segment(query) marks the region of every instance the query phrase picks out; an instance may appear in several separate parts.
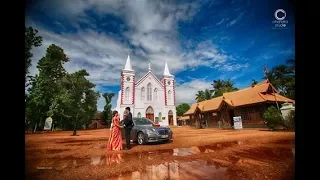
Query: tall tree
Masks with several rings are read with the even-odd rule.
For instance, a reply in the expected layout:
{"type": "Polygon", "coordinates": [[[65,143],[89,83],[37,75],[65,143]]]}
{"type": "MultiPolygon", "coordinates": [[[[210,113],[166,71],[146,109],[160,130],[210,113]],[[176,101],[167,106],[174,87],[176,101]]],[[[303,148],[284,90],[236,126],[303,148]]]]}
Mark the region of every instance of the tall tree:
{"type": "Polygon", "coordinates": [[[26,101],[26,108],[35,108],[28,110],[30,115],[29,119],[33,121],[33,124],[44,124],[45,118],[48,111],[53,111],[52,108],[56,106],[57,100],[58,95],[60,94],[62,90],[60,82],[65,75],[66,75],[66,71],[63,66],[64,63],[69,61],[69,59],[64,53],[63,49],[53,44],[47,48],[47,51],[45,57],[41,58],[38,63],[37,67],[39,71],[39,74],[32,78],[31,84],[32,86],[28,90],[29,93],[28,98],[26,101]]]}
{"type": "Polygon", "coordinates": [[[190,109],[190,105],[186,103],[183,103],[181,104],[176,107],[176,111],[178,116],[184,116],[182,115],[190,109]]]}
{"type": "Polygon", "coordinates": [[[239,90],[238,88],[234,87],[234,82],[231,80],[230,79],[226,80],[222,80],[218,79],[219,80],[214,80],[212,84],[211,85],[213,86],[214,90],[215,93],[214,93],[213,97],[218,97],[223,95],[223,93],[236,91],[239,90]]]}
{"type": "Polygon", "coordinates": [[[37,30],[32,28],[33,27],[25,27],[25,82],[27,82],[27,76],[29,72],[29,68],[31,65],[31,59],[33,56],[32,52],[31,51],[33,47],[37,47],[42,45],[42,38],[41,36],[37,36],[38,31],[37,30]]]}
{"type": "Polygon", "coordinates": [[[113,93],[104,93],[102,96],[105,98],[106,104],[104,107],[104,109],[102,113],[103,120],[105,123],[109,123],[111,122],[112,114],[112,109],[111,111],[112,107],[111,102],[113,97],[114,97],[115,94],[113,93]]]}
{"type": "Polygon", "coordinates": [[[206,100],[205,97],[205,92],[202,90],[198,91],[198,93],[196,95],[196,99],[194,99],[198,101],[196,102],[200,102],[206,100]]]}
{"type": "Polygon", "coordinates": [[[67,74],[64,80],[65,87],[66,87],[62,96],[63,98],[64,111],[64,115],[72,121],[73,129],[73,135],[76,135],[76,132],[79,127],[84,124],[87,124],[92,118],[97,109],[96,105],[99,97],[99,93],[92,90],[96,85],[86,79],[86,76],[89,76],[89,73],[83,69],[78,71],[71,74],[67,74]]]}
{"type": "Polygon", "coordinates": [[[214,97],[214,91],[212,90],[206,89],[203,91],[204,90],[198,91],[197,95],[196,93],[196,98],[197,102],[199,102],[211,99],[214,97]]]}
{"type": "Polygon", "coordinates": [[[295,61],[294,59],[290,59],[286,61],[286,64],[283,64],[273,67],[271,71],[266,71],[265,74],[264,79],[268,79],[276,89],[278,89],[281,95],[285,96],[292,99],[295,99],[295,61]]]}

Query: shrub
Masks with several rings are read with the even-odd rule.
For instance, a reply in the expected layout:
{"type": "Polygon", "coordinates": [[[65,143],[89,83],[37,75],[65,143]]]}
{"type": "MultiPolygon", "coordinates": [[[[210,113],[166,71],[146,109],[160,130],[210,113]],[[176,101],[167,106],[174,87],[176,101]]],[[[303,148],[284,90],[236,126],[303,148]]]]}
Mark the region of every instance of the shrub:
{"type": "Polygon", "coordinates": [[[287,127],[291,129],[295,129],[295,110],[291,110],[285,118],[285,121],[284,122],[287,127]]]}
{"type": "Polygon", "coordinates": [[[284,125],[284,121],[280,110],[279,110],[273,106],[272,106],[267,109],[267,110],[264,114],[264,119],[265,117],[266,124],[269,129],[273,130],[279,125],[284,125]]]}

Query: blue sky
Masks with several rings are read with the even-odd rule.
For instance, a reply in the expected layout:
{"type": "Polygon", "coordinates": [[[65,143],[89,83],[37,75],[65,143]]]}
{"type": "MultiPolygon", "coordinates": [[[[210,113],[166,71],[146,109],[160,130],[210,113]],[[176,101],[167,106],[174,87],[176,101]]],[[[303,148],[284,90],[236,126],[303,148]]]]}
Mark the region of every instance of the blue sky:
{"type": "MultiPolygon", "coordinates": [[[[43,38],[43,46],[33,49],[33,55],[32,66],[30,70],[32,75],[38,73],[36,66],[39,59],[45,55],[46,48],[51,44],[56,44],[63,48],[70,59],[64,66],[70,73],[85,67],[90,74],[89,79],[97,85],[96,89],[101,93],[112,92],[116,94],[112,102],[113,109],[116,104],[117,95],[120,88],[120,73],[124,66],[128,53],[130,53],[132,66],[136,73],[136,79],[142,77],[148,70],[148,64],[150,61],[152,70],[160,79],[163,72],[165,63],[167,61],[171,74],[175,75],[176,81],[177,103],[194,103],[196,91],[211,88],[212,81],[216,79],[230,79],[234,81],[236,87],[243,88],[250,86],[252,79],[262,80],[264,63],[270,70],[274,65],[283,64],[288,58],[294,58],[294,36],[294,12],[292,7],[284,1],[274,0],[263,1],[243,0],[232,0],[170,1],[166,2],[162,1],[132,0],[128,1],[108,0],[78,0],[74,1],[52,0],[43,0],[30,5],[26,11],[26,26],[31,26],[37,29],[43,38]],[[286,11],[286,28],[281,28],[274,29],[274,13],[278,8],[286,11]]],[[[105,104],[102,98],[98,101],[98,109],[102,110],[105,104]]],[[[284,16],[280,12],[279,16],[284,16]]]]}

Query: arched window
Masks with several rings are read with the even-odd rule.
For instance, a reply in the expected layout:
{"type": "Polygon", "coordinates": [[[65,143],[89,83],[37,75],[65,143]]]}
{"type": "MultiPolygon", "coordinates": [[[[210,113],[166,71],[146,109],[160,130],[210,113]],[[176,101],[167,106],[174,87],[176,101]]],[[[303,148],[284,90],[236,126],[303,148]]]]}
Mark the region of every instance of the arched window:
{"type": "Polygon", "coordinates": [[[145,89],[146,88],[142,87],[141,92],[141,100],[144,100],[145,98],[145,89]]]}
{"type": "Polygon", "coordinates": [[[155,98],[153,99],[157,100],[158,99],[157,88],[154,90],[154,94],[155,98]]]}
{"type": "Polygon", "coordinates": [[[125,101],[129,101],[129,94],[130,90],[128,86],[125,91],[125,101]]]}
{"type": "Polygon", "coordinates": [[[171,96],[172,96],[171,90],[169,90],[168,93],[168,100],[171,100],[171,96]]]}
{"type": "Polygon", "coordinates": [[[152,86],[150,82],[147,86],[147,99],[148,101],[152,101],[152,86]]]}
{"type": "Polygon", "coordinates": [[[138,113],[138,118],[141,118],[141,112],[138,113]]]}

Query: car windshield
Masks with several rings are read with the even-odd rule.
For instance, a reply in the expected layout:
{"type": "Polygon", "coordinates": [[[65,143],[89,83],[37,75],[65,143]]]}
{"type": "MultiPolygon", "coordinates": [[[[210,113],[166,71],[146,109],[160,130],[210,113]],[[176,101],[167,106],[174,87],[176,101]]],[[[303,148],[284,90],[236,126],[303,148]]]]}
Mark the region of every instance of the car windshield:
{"type": "Polygon", "coordinates": [[[134,119],[135,125],[151,125],[154,123],[150,120],[145,118],[136,118],[134,119]]]}

